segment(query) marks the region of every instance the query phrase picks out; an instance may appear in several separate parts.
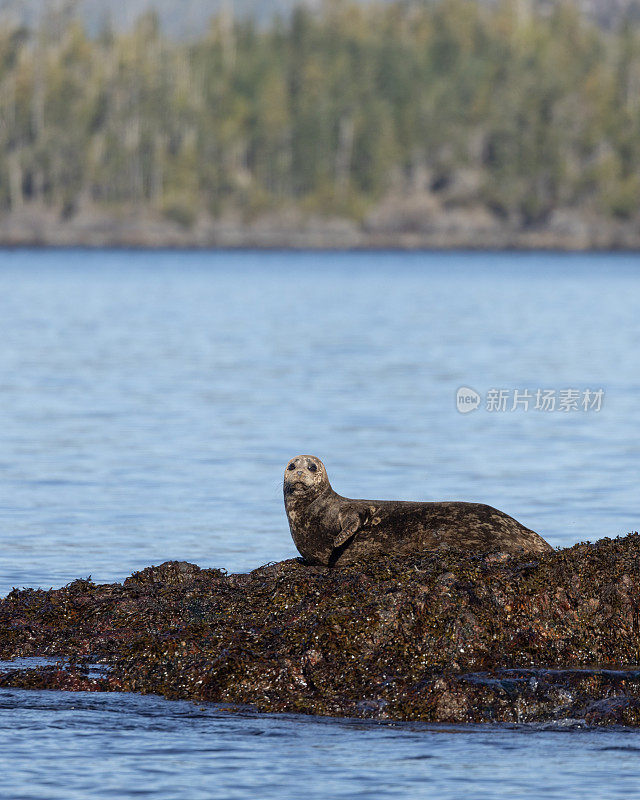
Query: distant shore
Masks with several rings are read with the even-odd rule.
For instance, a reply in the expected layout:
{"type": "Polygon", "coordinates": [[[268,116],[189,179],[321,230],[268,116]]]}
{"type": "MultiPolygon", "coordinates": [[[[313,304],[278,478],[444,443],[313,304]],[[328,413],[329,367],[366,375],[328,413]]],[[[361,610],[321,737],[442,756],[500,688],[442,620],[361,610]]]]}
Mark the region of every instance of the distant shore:
{"type": "Polygon", "coordinates": [[[631,251],[640,250],[640,220],[618,220],[588,215],[572,209],[558,209],[544,223],[526,225],[494,216],[480,207],[445,209],[422,208],[419,200],[392,200],[381,204],[361,222],[345,218],[306,214],[296,209],[269,212],[247,219],[233,212],[215,219],[202,213],[189,228],[148,208],[110,211],[95,208],[82,210],[66,219],[53,209],[40,206],[27,206],[0,217],[0,247],[43,247],[224,248],[304,249],[385,249],[556,250],[569,251],[610,250],[631,251]]]}

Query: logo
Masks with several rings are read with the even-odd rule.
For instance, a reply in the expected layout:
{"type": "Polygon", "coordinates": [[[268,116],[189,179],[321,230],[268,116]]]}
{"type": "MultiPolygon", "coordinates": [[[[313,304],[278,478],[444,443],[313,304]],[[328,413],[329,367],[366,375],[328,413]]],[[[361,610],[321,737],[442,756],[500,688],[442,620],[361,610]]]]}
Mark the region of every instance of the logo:
{"type": "Polygon", "coordinates": [[[481,396],[474,390],[468,387],[461,387],[457,390],[456,397],[456,405],[458,412],[465,414],[476,410],[479,408],[481,401],[481,396]]]}
{"type": "MultiPolygon", "coordinates": [[[[597,413],[603,409],[605,390],[601,388],[596,390],[571,388],[567,389],[501,389],[491,388],[486,393],[483,408],[488,412],[508,412],[524,411],[566,413],[570,412],[597,413]]],[[[476,410],[483,404],[481,395],[469,387],[460,387],[456,394],[456,406],[459,413],[466,414],[476,410]]]]}

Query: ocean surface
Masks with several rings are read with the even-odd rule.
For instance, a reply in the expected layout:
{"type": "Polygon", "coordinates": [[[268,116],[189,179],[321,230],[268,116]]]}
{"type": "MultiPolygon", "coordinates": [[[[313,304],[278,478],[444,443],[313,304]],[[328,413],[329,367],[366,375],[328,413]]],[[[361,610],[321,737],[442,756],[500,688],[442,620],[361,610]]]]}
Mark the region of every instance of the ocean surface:
{"type": "MultiPolygon", "coordinates": [[[[638,469],[640,446],[640,254],[162,252],[21,250],[0,252],[0,596],[17,587],[58,587],[78,577],[118,582],[133,571],[174,558],[239,572],[295,555],[282,505],[282,472],[292,454],[311,453],[323,459],[335,490],[347,496],[381,499],[458,499],[489,503],[509,513],[559,547],[639,530],[638,469]]],[[[459,728],[243,714],[146,697],[1,690],[0,700],[0,796],[1,800],[148,796],[162,800],[208,798],[498,798],[640,797],[640,732],[588,730],[580,721],[553,728],[517,727],[459,728]]]]}

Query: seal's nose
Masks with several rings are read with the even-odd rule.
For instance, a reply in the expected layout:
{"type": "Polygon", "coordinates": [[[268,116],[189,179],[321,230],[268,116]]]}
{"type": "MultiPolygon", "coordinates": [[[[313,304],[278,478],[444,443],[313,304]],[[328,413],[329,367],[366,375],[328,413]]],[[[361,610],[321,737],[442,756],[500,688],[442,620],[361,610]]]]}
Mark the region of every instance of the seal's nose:
{"type": "Polygon", "coordinates": [[[299,475],[303,475],[303,470],[298,470],[297,473],[299,475]]]}

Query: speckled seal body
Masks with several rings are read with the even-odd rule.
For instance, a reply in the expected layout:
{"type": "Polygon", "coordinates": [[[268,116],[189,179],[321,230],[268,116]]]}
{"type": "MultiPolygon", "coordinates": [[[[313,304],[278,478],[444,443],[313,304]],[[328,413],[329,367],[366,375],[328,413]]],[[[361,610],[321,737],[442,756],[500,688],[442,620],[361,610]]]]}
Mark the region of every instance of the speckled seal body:
{"type": "Polygon", "coordinates": [[[315,456],[301,455],[290,460],[284,472],[284,501],[293,541],[306,562],[313,565],[344,566],[389,555],[414,554],[447,546],[478,553],[501,552],[514,554],[551,552],[553,548],[540,536],[503,512],[484,504],[453,501],[432,502],[376,501],[351,499],[340,496],[332,489],[323,463],[315,456]]]}

